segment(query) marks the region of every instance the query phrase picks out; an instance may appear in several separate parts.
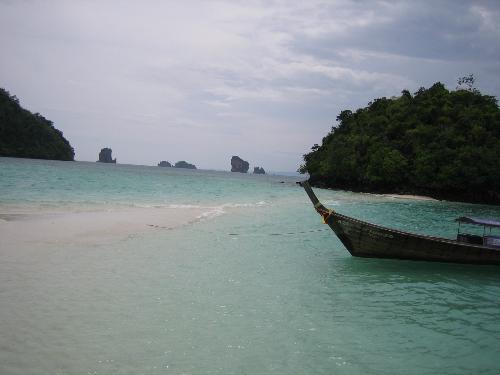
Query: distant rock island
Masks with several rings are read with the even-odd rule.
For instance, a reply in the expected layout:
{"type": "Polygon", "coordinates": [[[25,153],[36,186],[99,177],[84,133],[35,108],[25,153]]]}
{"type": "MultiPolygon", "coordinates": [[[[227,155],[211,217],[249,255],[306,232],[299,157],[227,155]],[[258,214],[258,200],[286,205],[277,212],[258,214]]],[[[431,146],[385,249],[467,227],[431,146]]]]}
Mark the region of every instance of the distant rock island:
{"type": "Polygon", "coordinates": [[[231,172],[247,173],[249,168],[249,163],[238,156],[232,156],[231,161],[231,172]]]}
{"type": "Polygon", "coordinates": [[[195,169],[197,169],[196,166],[185,161],[178,161],[178,162],[174,164],[176,165],[173,167],[178,168],[195,169]]]}
{"type": "Polygon", "coordinates": [[[74,151],[70,144],[64,137],[62,132],[54,127],[52,122],[46,119],[38,113],[34,114],[20,106],[18,98],[2,88],[0,88],[0,156],[10,157],[44,159],[74,161],[74,151]]]}
{"type": "Polygon", "coordinates": [[[172,167],[172,164],[170,162],[166,161],[160,161],[158,164],[159,167],[172,167]]]}
{"type": "Polygon", "coordinates": [[[364,108],[342,111],[337,118],[338,124],[322,139],[322,143],[314,145],[309,153],[304,155],[304,163],[298,171],[309,173],[311,185],[322,187],[367,192],[425,195],[438,199],[493,204],[500,204],[500,109],[495,97],[481,94],[473,85],[473,75],[460,79],[456,90],[448,90],[439,81],[427,89],[421,88],[413,94],[404,89],[399,97],[375,99],[364,108]],[[462,82],[468,84],[464,89],[462,82]]]}
{"type": "Polygon", "coordinates": [[[254,166],[254,170],[253,173],[256,174],[266,174],[265,170],[261,167],[257,167],[259,166],[255,167],[254,166]]]}
{"type": "Polygon", "coordinates": [[[116,163],[116,158],[114,159],[112,159],[112,149],[110,148],[102,148],[99,154],[99,158],[98,162],[105,163],[116,163]]]}

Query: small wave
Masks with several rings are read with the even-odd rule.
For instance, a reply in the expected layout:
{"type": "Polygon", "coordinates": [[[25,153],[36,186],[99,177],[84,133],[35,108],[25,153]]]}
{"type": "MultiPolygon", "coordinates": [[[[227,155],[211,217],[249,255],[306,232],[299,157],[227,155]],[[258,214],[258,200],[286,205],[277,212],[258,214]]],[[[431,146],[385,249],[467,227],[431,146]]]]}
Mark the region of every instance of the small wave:
{"type": "Polygon", "coordinates": [[[204,207],[199,205],[183,204],[161,204],[155,203],[157,204],[139,203],[129,203],[124,205],[136,208],[143,208],[150,209],[148,208],[163,209],[191,209],[206,208],[204,207]]]}
{"type": "Polygon", "coordinates": [[[261,207],[267,205],[268,203],[264,201],[259,201],[261,202],[253,203],[228,203],[221,205],[224,207],[232,208],[251,207],[261,207]]]}
{"type": "Polygon", "coordinates": [[[212,219],[216,217],[220,216],[226,213],[221,207],[216,207],[212,209],[201,214],[202,215],[197,216],[197,218],[199,221],[208,219],[212,219]]]}
{"type": "Polygon", "coordinates": [[[223,215],[227,213],[228,210],[232,210],[238,208],[253,208],[262,207],[269,204],[263,200],[255,203],[225,203],[220,205],[214,206],[194,204],[156,204],[136,203],[132,203],[132,207],[143,208],[150,208],[182,210],[186,210],[193,209],[202,210],[204,211],[189,223],[191,224],[207,220],[210,220],[223,215]]]}
{"type": "Polygon", "coordinates": [[[268,202],[262,201],[255,203],[226,203],[219,206],[210,207],[206,207],[185,205],[179,205],[183,207],[183,208],[187,206],[190,207],[205,208],[210,209],[197,217],[197,221],[201,221],[211,219],[218,217],[227,213],[226,209],[238,208],[242,208],[261,207],[267,205],[268,202]]]}
{"type": "Polygon", "coordinates": [[[329,206],[339,206],[341,204],[340,201],[336,200],[325,200],[324,203],[329,206]]]}
{"type": "MultiPolygon", "coordinates": [[[[152,208],[158,209],[173,208],[183,208],[182,205],[176,205],[164,204],[154,203],[156,204],[150,203],[152,204],[146,203],[128,203],[122,205],[124,206],[136,208],[143,208],[147,209],[152,208]]],[[[185,207],[188,208],[190,207],[185,207]]]]}
{"type": "Polygon", "coordinates": [[[150,204],[136,203],[132,203],[131,205],[132,207],[141,208],[164,208],[168,206],[156,204],[150,204]]]}
{"type": "Polygon", "coordinates": [[[232,208],[259,207],[267,205],[268,203],[264,201],[260,201],[255,203],[226,203],[216,206],[203,205],[193,204],[155,204],[139,203],[135,203],[127,204],[130,206],[140,208],[152,208],[165,209],[163,208],[172,209],[211,209],[228,208],[232,208]]]}
{"type": "Polygon", "coordinates": [[[167,207],[165,208],[180,209],[190,209],[207,208],[211,208],[209,207],[204,207],[199,205],[183,204],[170,204],[164,207],[167,207]]]}

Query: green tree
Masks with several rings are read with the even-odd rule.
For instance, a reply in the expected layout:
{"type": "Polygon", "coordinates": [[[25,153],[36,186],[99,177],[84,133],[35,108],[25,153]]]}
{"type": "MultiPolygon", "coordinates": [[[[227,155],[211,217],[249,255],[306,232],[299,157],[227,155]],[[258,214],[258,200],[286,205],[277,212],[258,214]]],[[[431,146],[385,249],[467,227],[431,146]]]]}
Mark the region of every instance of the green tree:
{"type": "Polygon", "coordinates": [[[62,160],[74,160],[74,151],[68,141],[64,138],[63,133],[54,127],[52,122],[46,119],[41,115],[37,113],[33,114],[27,110],[22,108],[16,96],[11,96],[8,91],[0,88],[0,156],[5,156],[27,158],[49,159],[62,160]]]}
{"type": "Polygon", "coordinates": [[[435,197],[475,202],[500,203],[500,169],[497,164],[500,153],[500,108],[495,97],[482,94],[473,87],[475,78],[471,75],[460,79],[456,90],[450,91],[439,81],[427,89],[421,88],[413,94],[404,89],[400,97],[375,99],[364,108],[342,111],[337,118],[337,124],[323,139],[321,144],[313,146],[312,151],[304,155],[304,162],[299,171],[310,173],[310,182],[317,186],[349,189],[358,191],[399,192],[430,195],[435,197]]]}

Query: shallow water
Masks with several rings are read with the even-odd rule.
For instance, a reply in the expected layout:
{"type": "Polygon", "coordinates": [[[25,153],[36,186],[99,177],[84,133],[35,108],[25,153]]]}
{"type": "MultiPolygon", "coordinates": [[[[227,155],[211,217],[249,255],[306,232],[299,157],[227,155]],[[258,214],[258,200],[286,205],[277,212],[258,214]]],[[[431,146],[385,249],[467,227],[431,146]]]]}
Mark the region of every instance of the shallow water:
{"type": "MultiPolygon", "coordinates": [[[[218,213],[174,230],[157,230],[103,244],[35,244],[30,248],[0,248],[0,374],[269,374],[471,374],[499,374],[500,334],[500,275],[498,267],[352,258],[315,213],[302,189],[295,186],[293,178],[88,163],[54,162],[0,158],[0,214],[17,210],[26,213],[64,210],[107,209],[119,206],[178,207],[193,205],[218,213]]],[[[463,214],[500,217],[499,207],[397,199],[353,193],[317,190],[320,199],[340,212],[373,222],[416,232],[452,237],[457,233],[453,218],[463,214]]]]}

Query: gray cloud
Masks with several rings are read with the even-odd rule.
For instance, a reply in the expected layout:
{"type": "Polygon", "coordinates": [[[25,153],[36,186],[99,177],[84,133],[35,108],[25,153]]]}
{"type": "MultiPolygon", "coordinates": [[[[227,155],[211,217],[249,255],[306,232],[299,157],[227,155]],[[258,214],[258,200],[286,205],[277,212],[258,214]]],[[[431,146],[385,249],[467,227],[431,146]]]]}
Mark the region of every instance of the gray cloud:
{"type": "Polygon", "coordinates": [[[120,162],[153,164],[161,160],[188,160],[203,168],[229,169],[229,156],[237,154],[270,170],[294,170],[300,162],[301,155],[324,136],[341,110],[362,106],[375,97],[398,95],[403,88],[412,90],[440,81],[453,88],[458,77],[475,72],[479,88],[489,94],[500,94],[499,62],[500,28],[500,7],[496,1],[455,1],[425,2],[351,1],[265,2],[255,1],[177,2],[151,1],[139,2],[38,0],[34,1],[0,1],[0,85],[18,96],[24,106],[53,120],[74,145],[78,160],[95,160],[100,147],[111,146],[120,162]]]}

